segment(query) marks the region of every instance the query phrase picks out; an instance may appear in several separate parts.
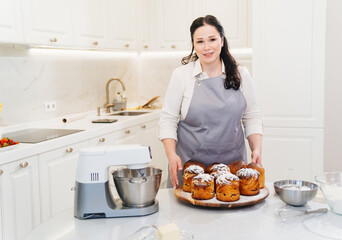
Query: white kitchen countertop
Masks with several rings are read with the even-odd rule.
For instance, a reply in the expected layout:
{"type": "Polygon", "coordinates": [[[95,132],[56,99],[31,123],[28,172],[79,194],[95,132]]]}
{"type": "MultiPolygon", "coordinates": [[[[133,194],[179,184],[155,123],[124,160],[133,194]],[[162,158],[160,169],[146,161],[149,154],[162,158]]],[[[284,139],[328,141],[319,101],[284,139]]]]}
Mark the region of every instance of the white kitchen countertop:
{"type": "MultiPolygon", "coordinates": [[[[143,226],[152,224],[158,226],[164,225],[172,222],[176,223],[181,229],[193,234],[195,240],[222,239],[222,240],[229,239],[273,239],[308,239],[312,240],[321,239],[327,239],[327,234],[336,237],[333,239],[342,239],[342,216],[334,214],[330,211],[326,214],[320,215],[313,217],[305,217],[288,224],[281,222],[275,214],[275,210],[285,205],[274,193],[273,185],[268,182],[267,186],[270,190],[270,194],[267,199],[255,205],[251,206],[233,209],[219,209],[198,207],[179,201],[175,196],[172,189],[160,189],[157,196],[159,203],[159,211],[148,216],[82,220],[74,218],[73,213],[73,209],[69,209],[57,215],[42,223],[29,234],[24,240],[74,240],[107,239],[120,240],[125,238],[143,226]]],[[[316,198],[300,209],[315,209],[329,206],[323,202],[319,192],[316,198]]]]}
{"type": "MultiPolygon", "coordinates": [[[[97,116],[95,112],[91,112],[79,114],[80,115],[84,115],[84,118],[74,121],[65,123],[61,121],[65,116],[47,120],[8,127],[3,129],[3,136],[6,136],[6,132],[10,132],[17,131],[29,128],[39,128],[62,129],[79,129],[86,130],[80,132],[42,142],[32,144],[22,143],[15,146],[12,150],[2,151],[0,149],[0,165],[45,152],[75,143],[90,139],[111,132],[138,124],[141,122],[145,122],[159,119],[160,111],[158,110],[149,110],[144,109],[135,111],[146,111],[151,113],[149,113],[133,116],[111,116],[101,113],[101,116],[97,116]],[[118,119],[118,121],[114,123],[92,123],[91,120],[102,119],[118,119]]],[[[66,116],[67,117],[72,117],[76,115],[66,116]]]]}

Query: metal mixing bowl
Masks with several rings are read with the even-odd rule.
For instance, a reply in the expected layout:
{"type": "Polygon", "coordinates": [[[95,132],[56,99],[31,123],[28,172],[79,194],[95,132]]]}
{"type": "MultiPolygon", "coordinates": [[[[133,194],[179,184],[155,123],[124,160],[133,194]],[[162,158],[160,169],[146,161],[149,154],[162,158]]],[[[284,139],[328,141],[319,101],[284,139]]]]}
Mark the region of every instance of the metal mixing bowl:
{"type": "Polygon", "coordinates": [[[300,206],[304,205],[309,201],[313,199],[317,193],[318,187],[316,184],[310,182],[299,180],[280,180],[282,181],[278,181],[274,182],[274,188],[276,193],[281,200],[286,203],[293,206],[300,206]],[[308,187],[307,188],[309,189],[302,189],[304,188],[308,187]]]}
{"type": "Polygon", "coordinates": [[[123,203],[123,205],[131,207],[143,207],[148,206],[154,204],[157,193],[159,189],[162,175],[162,170],[156,168],[150,167],[140,169],[121,169],[113,172],[113,177],[116,188],[119,195],[123,203]]]}
{"type": "Polygon", "coordinates": [[[342,216],[342,172],[327,172],[323,174],[316,176],[315,179],[319,186],[328,204],[334,213],[341,214],[342,216]]]}

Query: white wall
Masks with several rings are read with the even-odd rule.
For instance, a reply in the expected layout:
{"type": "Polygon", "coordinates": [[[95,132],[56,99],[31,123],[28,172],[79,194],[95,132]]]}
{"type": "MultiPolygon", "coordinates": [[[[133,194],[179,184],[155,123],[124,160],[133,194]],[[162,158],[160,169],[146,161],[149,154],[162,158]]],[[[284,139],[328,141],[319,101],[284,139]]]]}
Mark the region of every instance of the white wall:
{"type": "MultiPolygon", "coordinates": [[[[181,58],[188,54],[188,52],[155,52],[151,53],[115,52],[39,49],[15,49],[10,46],[1,46],[0,51],[0,101],[3,105],[3,110],[0,114],[0,127],[3,127],[73,114],[88,111],[95,111],[98,106],[103,106],[105,102],[105,85],[110,78],[119,77],[125,83],[129,106],[131,107],[143,104],[155,96],[161,96],[160,102],[162,102],[173,69],[181,65],[181,58]],[[57,112],[45,112],[43,104],[47,101],[57,101],[57,112]]],[[[241,63],[251,69],[251,52],[241,54],[235,53],[241,63]]],[[[121,90],[121,86],[116,82],[112,82],[110,86],[111,99],[113,99],[113,94],[121,90]]]]}
{"type": "Polygon", "coordinates": [[[329,0],[327,3],[327,16],[326,39],[326,62],[325,69],[326,67],[325,78],[325,112],[324,157],[324,171],[342,171],[341,151],[342,121],[342,113],[341,109],[342,95],[342,83],[341,79],[342,73],[341,61],[340,60],[342,52],[342,34],[339,30],[342,25],[342,17],[341,13],[342,9],[342,0],[329,0]]]}
{"type": "MultiPolygon", "coordinates": [[[[0,114],[0,126],[4,126],[46,119],[69,114],[83,112],[92,110],[96,110],[97,106],[103,106],[105,102],[105,86],[107,81],[111,78],[116,77],[121,78],[126,85],[128,99],[132,102],[137,102],[140,100],[138,90],[137,54],[127,53],[102,52],[38,49],[17,49],[6,46],[0,49],[0,100],[3,104],[3,110],[0,114]],[[53,112],[45,112],[43,104],[47,101],[57,101],[57,111],[53,112]]],[[[111,87],[111,92],[121,91],[121,86],[116,82],[112,82],[111,87]]]]}

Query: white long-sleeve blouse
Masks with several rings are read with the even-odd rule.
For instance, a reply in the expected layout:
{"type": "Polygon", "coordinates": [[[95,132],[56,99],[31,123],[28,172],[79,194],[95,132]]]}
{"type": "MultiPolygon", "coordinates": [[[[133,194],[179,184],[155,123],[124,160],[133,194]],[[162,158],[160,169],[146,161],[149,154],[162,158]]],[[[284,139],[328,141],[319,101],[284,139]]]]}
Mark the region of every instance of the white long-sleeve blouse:
{"type": "MultiPolygon", "coordinates": [[[[201,80],[209,78],[208,74],[202,71],[202,68],[199,59],[177,68],[173,71],[165,97],[159,123],[159,136],[160,140],[171,138],[177,140],[177,132],[178,122],[185,119],[189,109],[196,79],[201,80]]],[[[247,102],[247,106],[242,118],[242,122],[244,129],[246,139],[249,135],[256,134],[263,134],[263,124],[261,111],[258,106],[253,82],[251,77],[247,68],[239,66],[238,68],[241,78],[241,82],[240,89],[247,102]]],[[[225,68],[222,61],[222,74],[225,78],[225,68]]]]}

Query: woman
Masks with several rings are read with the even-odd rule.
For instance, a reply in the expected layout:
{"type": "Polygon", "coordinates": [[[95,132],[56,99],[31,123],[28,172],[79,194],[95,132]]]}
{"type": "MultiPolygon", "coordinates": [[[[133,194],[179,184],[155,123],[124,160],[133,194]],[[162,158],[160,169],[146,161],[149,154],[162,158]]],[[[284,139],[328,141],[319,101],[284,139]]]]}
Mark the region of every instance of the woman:
{"type": "Polygon", "coordinates": [[[238,67],[236,62],[229,52],[228,45],[223,28],[214,16],[209,15],[195,19],[190,28],[192,44],[192,50],[189,56],[182,58],[183,66],[176,68],[173,72],[165,98],[159,125],[159,136],[164,145],[169,164],[169,176],[168,187],[176,187],[182,180],[182,165],[190,159],[198,161],[207,166],[215,162],[219,162],[227,164],[241,159],[247,161],[244,139],[244,133],[249,143],[252,153],[252,162],[261,163],[262,122],[261,113],[257,105],[255,93],[252,81],[247,69],[243,67],[238,67]],[[241,125],[241,119],[244,127],[244,132],[241,125]]]}

